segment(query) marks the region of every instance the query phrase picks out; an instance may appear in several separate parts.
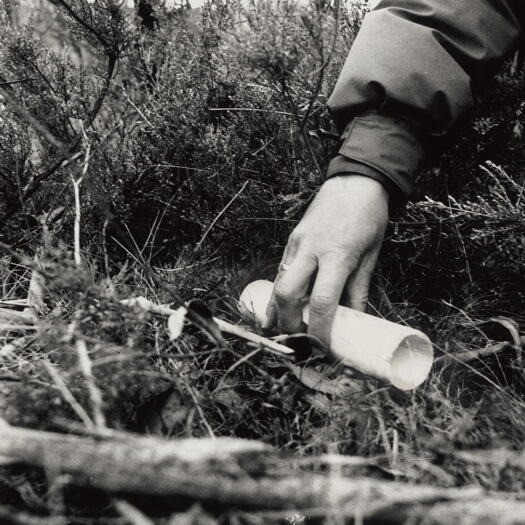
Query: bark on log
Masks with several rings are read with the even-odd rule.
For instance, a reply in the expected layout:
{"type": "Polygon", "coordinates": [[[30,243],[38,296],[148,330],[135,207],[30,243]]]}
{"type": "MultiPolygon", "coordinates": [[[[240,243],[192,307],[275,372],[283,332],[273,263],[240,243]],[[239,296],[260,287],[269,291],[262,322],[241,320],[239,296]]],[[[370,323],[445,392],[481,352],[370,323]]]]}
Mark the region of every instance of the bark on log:
{"type": "Polygon", "coordinates": [[[426,523],[460,523],[459,517],[476,516],[475,522],[516,524],[525,522],[525,502],[511,497],[491,496],[476,488],[450,489],[365,478],[347,478],[334,473],[313,473],[293,466],[293,462],[261,442],[230,438],[174,440],[170,441],[118,433],[113,437],[102,438],[68,435],[24,429],[2,424],[0,428],[0,454],[27,464],[69,474],[74,484],[100,489],[113,493],[138,494],[170,498],[181,496],[203,501],[211,501],[235,507],[276,511],[301,510],[306,514],[320,512],[359,517],[376,523],[401,523],[412,516],[417,524],[423,517],[426,523]],[[287,468],[274,468],[280,464],[287,468]]]}
{"type": "MultiPolygon", "coordinates": [[[[497,498],[484,497],[480,499],[468,499],[464,501],[448,501],[420,503],[415,501],[411,504],[397,504],[389,502],[381,507],[373,505],[365,506],[370,502],[365,501],[352,507],[346,506],[343,510],[337,509],[332,513],[333,509],[315,509],[295,512],[296,516],[306,518],[306,522],[325,523],[327,516],[334,516],[333,523],[357,523],[362,522],[368,525],[396,525],[400,524],[423,525],[519,525],[525,524],[524,502],[497,498]]],[[[255,523],[254,514],[261,519],[260,523],[276,523],[280,518],[283,522],[290,521],[290,512],[270,512],[264,511],[248,514],[255,523]]]]}
{"type": "Polygon", "coordinates": [[[32,326],[35,321],[35,317],[31,312],[25,311],[18,311],[13,309],[5,308],[0,308],[0,323],[3,327],[2,330],[7,330],[11,328],[16,329],[18,325],[28,326],[32,326]]]}

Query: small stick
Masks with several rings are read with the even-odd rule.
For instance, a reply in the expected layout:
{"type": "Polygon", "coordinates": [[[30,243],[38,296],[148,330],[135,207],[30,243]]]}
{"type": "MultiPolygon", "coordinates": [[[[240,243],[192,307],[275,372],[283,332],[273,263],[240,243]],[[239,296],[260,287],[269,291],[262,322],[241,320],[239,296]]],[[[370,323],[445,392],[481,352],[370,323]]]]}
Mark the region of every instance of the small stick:
{"type": "Polygon", "coordinates": [[[13,306],[28,306],[28,300],[26,299],[13,299],[11,300],[3,299],[1,300],[0,301],[0,305],[13,306]]]}
{"type": "Polygon", "coordinates": [[[87,135],[83,127],[82,131],[87,143],[84,160],[84,163],[81,175],[78,179],[75,179],[73,175],[71,177],[73,186],[75,203],[74,237],[74,253],[75,263],[79,268],[81,265],[80,233],[81,221],[81,210],[80,191],[80,187],[87,173],[91,149],[90,143],[87,139],[87,135]]]}
{"type": "Polygon", "coordinates": [[[15,323],[27,325],[31,325],[35,320],[35,316],[31,312],[21,311],[5,308],[0,308],[0,322],[3,322],[5,324],[15,324],[15,323]]]}
{"type": "Polygon", "coordinates": [[[131,525],[154,525],[154,522],[150,519],[138,509],[127,501],[122,499],[113,498],[112,502],[114,506],[120,515],[126,519],[131,525]]]}
{"type": "Polygon", "coordinates": [[[84,424],[90,429],[96,428],[89,416],[67,387],[64,381],[54,366],[48,361],[44,361],[44,365],[46,369],[65,399],[84,424]]]}
{"type": "MultiPolygon", "coordinates": [[[[230,334],[262,346],[275,352],[282,356],[286,356],[290,357],[295,353],[292,349],[263,336],[250,331],[238,325],[235,325],[227,321],[214,317],[213,319],[217,324],[221,332],[230,334]]],[[[159,305],[154,303],[143,297],[125,299],[120,302],[130,306],[137,305],[146,310],[159,315],[169,316],[175,313],[176,311],[164,305],[159,305]]]]}
{"type": "Polygon", "coordinates": [[[234,112],[232,111],[241,112],[257,112],[277,114],[287,116],[294,116],[294,114],[289,112],[264,109],[254,108],[240,108],[242,107],[234,108],[225,108],[219,107],[213,108],[209,107],[207,110],[215,112],[234,112]]]}
{"type": "Polygon", "coordinates": [[[201,407],[193,389],[185,380],[184,384],[194,403],[195,408],[208,434],[211,439],[215,439],[216,437],[214,432],[212,428],[208,422],[204,412],[201,407]]]}
{"type": "Polygon", "coordinates": [[[241,194],[244,190],[250,181],[248,178],[244,183],[240,189],[231,199],[226,205],[214,219],[208,227],[195,247],[194,252],[198,251],[202,245],[209,233],[217,222],[221,217],[229,208],[233,203],[241,194]]]}
{"type": "Polygon", "coordinates": [[[34,325],[25,325],[13,323],[0,323],[0,331],[33,331],[39,329],[34,325]]]}
{"type": "Polygon", "coordinates": [[[227,376],[233,372],[236,368],[256,355],[260,352],[260,348],[258,348],[253,351],[245,355],[228,368],[222,377],[214,391],[219,391],[223,384],[227,376]]]}
{"type": "Polygon", "coordinates": [[[33,341],[33,337],[24,336],[14,340],[11,342],[4,345],[0,347],[0,358],[2,358],[10,356],[18,350],[22,349],[33,341]]]}
{"type": "Polygon", "coordinates": [[[485,357],[491,356],[513,348],[512,344],[506,341],[487,345],[486,347],[479,349],[470,351],[462,351],[462,352],[446,354],[437,358],[434,362],[438,363],[467,363],[476,360],[480,360],[485,357]]]}
{"type": "Polygon", "coordinates": [[[23,79],[14,80],[8,81],[4,81],[0,82],[0,87],[2,87],[24,82],[33,81],[36,79],[34,78],[25,78],[23,79]]]}
{"type": "Polygon", "coordinates": [[[294,354],[294,350],[286,346],[276,342],[270,339],[250,331],[241,326],[232,324],[227,321],[214,317],[214,321],[218,324],[220,330],[224,332],[263,346],[276,352],[280,355],[291,356],[294,354]]]}
{"type": "Polygon", "coordinates": [[[86,381],[92,406],[95,425],[97,429],[102,429],[106,428],[106,422],[103,410],[103,400],[101,392],[97,385],[96,385],[94,376],[92,372],[92,364],[88,352],[86,342],[82,339],[77,339],[76,344],[76,349],[79,360],[79,364],[86,381]]]}

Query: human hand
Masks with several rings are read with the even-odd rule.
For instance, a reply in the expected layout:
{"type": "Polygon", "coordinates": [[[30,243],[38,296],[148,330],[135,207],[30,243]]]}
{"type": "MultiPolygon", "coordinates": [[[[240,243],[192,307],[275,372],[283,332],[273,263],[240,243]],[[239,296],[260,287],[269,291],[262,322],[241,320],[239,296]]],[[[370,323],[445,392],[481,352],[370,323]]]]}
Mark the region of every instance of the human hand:
{"type": "Polygon", "coordinates": [[[284,332],[293,333],[301,329],[303,307],[308,301],[310,313],[308,332],[329,347],[331,328],[335,311],[346,287],[349,306],[364,312],[367,303],[369,286],[381,247],[388,220],[388,193],[382,184],[371,178],[358,175],[346,175],[328,179],[322,186],[303,217],[290,236],[282,258],[280,270],[276,278],[272,296],[268,307],[265,328],[276,327],[284,332]]]}

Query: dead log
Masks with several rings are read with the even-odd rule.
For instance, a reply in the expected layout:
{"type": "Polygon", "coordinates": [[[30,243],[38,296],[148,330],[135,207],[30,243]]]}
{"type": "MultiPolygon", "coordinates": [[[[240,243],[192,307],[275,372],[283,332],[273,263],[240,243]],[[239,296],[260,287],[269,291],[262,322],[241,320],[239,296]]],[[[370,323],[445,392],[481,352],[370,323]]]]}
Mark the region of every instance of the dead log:
{"type": "Polygon", "coordinates": [[[383,504],[375,503],[365,500],[356,504],[337,509],[318,508],[292,512],[288,511],[263,511],[247,513],[247,522],[259,523],[253,518],[259,518],[261,523],[271,523],[290,522],[292,517],[296,517],[299,524],[303,518],[306,523],[325,523],[327,517],[333,517],[333,523],[365,523],[369,525],[395,525],[399,524],[426,525],[523,525],[525,521],[525,502],[510,499],[485,497],[476,499],[468,499],[464,501],[441,501],[421,503],[417,501],[400,504],[389,502],[383,504]]]}
{"type": "Polygon", "coordinates": [[[18,311],[13,309],[5,308],[0,308],[0,325],[2,326],[2,330],[16,329],[19,325],[31,327],[35,321],[35,317],[31,312],[27,311],[18,311]]]}
{"type": "Polygon", "coordinates": [[[411,516],[415,518],[436,516],[428,523],[451,523],[441,519],[450,512],[482,516],[485,523],[525,523],[514,518],[518,515],[525,518],[525,502],[499,496],[491,497],[478,488],[440,488],[360,477],[356,478],[343,477],[335,472],[318,473],[302,470],[275,450],[261,442],[231,438],[174,440],[168,441],[118,432],[112,438],[110,430],[105,437],[76,436],[25,429],[2,424],[0,428],[0,455],[31,465],[68,474],[73,484],[102,490],[112,493],[126,493],[170,498],[185,497],[201,501],[210,501],[230,506],[268,511],[301,510],[306,514],[313,512],[335,512],[347,516],[359,515],[372,521],[389,517],[388,522],[401,523],[411,516]]]}

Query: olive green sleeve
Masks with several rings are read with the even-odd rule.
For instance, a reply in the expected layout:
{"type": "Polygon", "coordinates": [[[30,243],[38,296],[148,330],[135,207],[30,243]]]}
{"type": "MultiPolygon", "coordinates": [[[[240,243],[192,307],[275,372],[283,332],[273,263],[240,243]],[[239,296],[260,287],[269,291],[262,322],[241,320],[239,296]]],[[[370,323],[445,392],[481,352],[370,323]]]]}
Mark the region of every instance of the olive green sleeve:
{"type": "Polygon", "coordinates": [[[406,197],[410,193],[414,176],[424,155],[423,144],[428,136],[445,134],[451,131],[457,122],[475,103],[477,89],[495,65],[516,48],[523,37],[523,25],[525,16],[525,0],[381,0],[373,11],[366,15],[328,103],[336,125],[342,134],[342,146],[329,167],[328,176],[356,171],[356,163],[378,173],[379,179],[387,177],[389,184],[406,197]]]}

